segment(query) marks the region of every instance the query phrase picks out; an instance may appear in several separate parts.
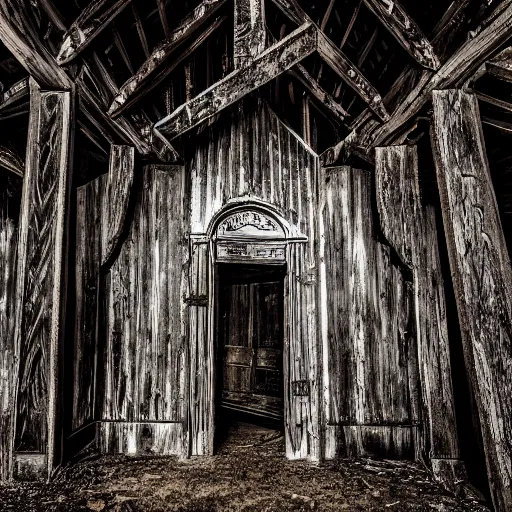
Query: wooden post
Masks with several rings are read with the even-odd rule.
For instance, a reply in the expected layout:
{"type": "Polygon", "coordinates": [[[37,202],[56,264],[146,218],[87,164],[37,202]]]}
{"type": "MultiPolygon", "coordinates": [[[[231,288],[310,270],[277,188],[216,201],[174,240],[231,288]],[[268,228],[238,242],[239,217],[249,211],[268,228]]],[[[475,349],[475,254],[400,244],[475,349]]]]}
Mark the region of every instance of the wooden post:
{"type": "Polygon", "coordinates": [[[434,117],[432,139],[445,229],[468,373],[473,386],[481,424],[491,493],[495,509],[500,512],[512,510],[512,327],[511,318],[512,272],[488,164],[476,97],[460,90],[433,91],[434,117]]]}
{"type": "Polygon", "coordinates": [[[71,92],[44,91],[31,79],[31,100],[26,163],[19,227],[15,323],[14,339],[15,345],[15,373],[16,379],[13,444],[10,450],[16,453],[16,472],[21,476],[28,476],[33,471],[39,475],[45,472],[49,476],[59,460],[59,412],[61,408],[59,392],[59,366],[64,330],[67,264],[66,257],[68,209],[71,175],[73,104],[71,92]]]}
{"type": "Polygon", "coordinates": [[[263,0],[235,0],[234,50],[234,64],[237,69],[243,67],[249,63],[259,54],[264,50],[266,36],[265,27],[264,4],[263,0]]]}
{"type": "Polygon", "coordinates": [[[422,445],[423,456],[431,462],[435,477],[451,488],[455,481],[465,479],[464,465],[459,459],[457,428],[452,384],[445,295],[438,248],[435,209],[431,206],[422,206],[418,172],[418,156],[416,146],[391,146],[376,149],[376,169],[377,199],[382,229],[387,239],[395,249],[404,264],[412,271],[414,284],[415,320],[421,388],[424,412],[424,421],[422,445]]]}

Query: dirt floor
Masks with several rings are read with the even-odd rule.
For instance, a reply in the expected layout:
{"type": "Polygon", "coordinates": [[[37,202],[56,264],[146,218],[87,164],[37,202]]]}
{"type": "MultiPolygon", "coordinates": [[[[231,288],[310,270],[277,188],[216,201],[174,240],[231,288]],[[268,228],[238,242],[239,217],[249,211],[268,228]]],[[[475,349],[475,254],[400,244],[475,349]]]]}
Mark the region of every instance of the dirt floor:
{"type": "Polygon", "coordinates": [[[475,494],[464,492],[465,496],[457,497],[450,495],[433,482],[428,472],[417,465],[392,461],[358,460],[345,460],[325,464],[320,467],[304,462],[290,462],[283,457],[284,443],[280,432],[241,423],[232,426],[216,457],[196,458],[181,462],[173,458],[89,457],[74,465],[62,470],[56,479],[49,485],[27,484],[0,485],[0,511],[78,511],[154,512],[181,511],[314,511],[318,510],[375,511],[488,511],[475,494]]]}

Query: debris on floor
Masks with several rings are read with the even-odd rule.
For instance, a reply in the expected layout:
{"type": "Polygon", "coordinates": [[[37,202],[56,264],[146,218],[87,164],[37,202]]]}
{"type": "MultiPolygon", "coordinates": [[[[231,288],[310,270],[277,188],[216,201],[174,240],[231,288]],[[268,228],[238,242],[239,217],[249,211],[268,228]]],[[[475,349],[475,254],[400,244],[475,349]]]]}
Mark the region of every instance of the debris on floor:
{"type": "Polygon", "coordinates": [[[198,457],[183,461],[172,458],[110,456],[104,457],[91,455],[77,463],[63,468],[51,484],[19,483],[0,485],[0,511],[5,512],[35,512],[44,511],[73,512],[217,512],[332,511],[370,511],[489,512],[476,493],[456,497],[445,491],[433,481],[428,471],[419,465],[408,462],[361,459],[355,460],[343,460],[317,465],[304,461],[288,461],[284,456],[284,439],[278,431],[240,423],[231,427],[229,434],[214,457],[198,457]]]}

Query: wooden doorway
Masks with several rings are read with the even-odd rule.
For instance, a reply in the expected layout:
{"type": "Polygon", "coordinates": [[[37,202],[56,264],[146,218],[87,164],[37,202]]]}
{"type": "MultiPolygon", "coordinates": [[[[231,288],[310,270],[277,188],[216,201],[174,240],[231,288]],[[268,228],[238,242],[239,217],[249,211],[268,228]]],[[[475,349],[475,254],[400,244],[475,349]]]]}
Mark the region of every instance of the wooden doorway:
{"type": "Polygon", "coordinates": [[[218,264],[217,299],[217,323],[217,420],[221,422],[230,417],[241,417],[246,421],[257,423],[262,422],[283,428],[283,387],[284,279],[286,272],[285,265],[270,265],[218,264]]]}

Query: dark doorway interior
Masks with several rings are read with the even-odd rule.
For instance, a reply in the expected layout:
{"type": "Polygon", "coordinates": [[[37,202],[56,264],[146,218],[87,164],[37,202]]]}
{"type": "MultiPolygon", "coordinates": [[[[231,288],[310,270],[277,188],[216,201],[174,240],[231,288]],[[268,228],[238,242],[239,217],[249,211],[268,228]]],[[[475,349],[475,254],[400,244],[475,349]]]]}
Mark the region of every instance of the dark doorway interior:
{"type": "Polygon", "coordinates": [[[283,343],[284,277],[286,272],[284,266],[229,264],[219,264],[217,286],[217,385],[216,437],[217,445],[222,442],[233,423],[240,421],[279,429],[283,429],[283,343]]]}

